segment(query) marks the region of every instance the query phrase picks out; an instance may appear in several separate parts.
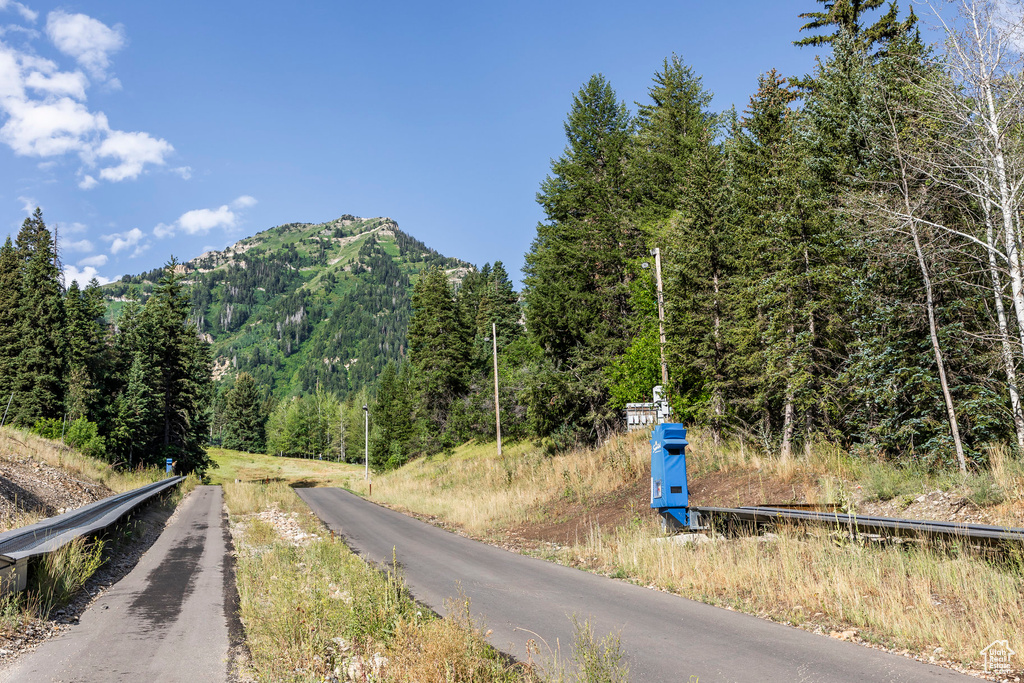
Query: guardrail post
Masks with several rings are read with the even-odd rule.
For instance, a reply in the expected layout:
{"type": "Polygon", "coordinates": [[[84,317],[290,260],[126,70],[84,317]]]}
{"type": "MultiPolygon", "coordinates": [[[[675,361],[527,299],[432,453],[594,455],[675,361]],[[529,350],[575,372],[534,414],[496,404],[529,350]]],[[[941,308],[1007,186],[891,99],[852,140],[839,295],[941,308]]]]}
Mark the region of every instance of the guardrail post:
{"type": "Polygon", "coordinates": [[[0,568],[0,595],[6,595],[12,593],[24,591],[27,586],[27,573],[28,558],[21,558],[12,563],[0,568]]]}

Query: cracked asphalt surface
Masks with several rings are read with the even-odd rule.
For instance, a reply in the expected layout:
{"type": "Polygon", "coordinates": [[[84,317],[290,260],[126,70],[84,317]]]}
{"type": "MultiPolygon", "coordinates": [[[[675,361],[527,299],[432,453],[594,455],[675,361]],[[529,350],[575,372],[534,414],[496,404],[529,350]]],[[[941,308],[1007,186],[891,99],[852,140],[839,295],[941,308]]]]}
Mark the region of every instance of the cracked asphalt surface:
{"type": "Polygon", "coordinates": [[[235,588],[229,568],[229,534],[220,486],[199,486],[181,503],[179,514],[126,577],[107,591],[67,632],[19,658],[10,668],[0,672],[0,681],[35,683],[50,682],[136,681],[157,682],[215,682],[228,680],[229,656],[229,629],[235,588]]]}
{"type": "Polygon", "coordinates": [[[513,553],[444,531],[334,487],[296,490],[318,516],[367,561],[391,566],[393,557],[415,598],[443,615],[445,600],[463,590],[472,602],[472,610],[493,632],[488,640],[501,651],[526,661],[526,641],[543,638],[553,650],[560,643],[563,660],[569,660],[575,631],[571,619],[589,620],[598,638],[610,633],[620,633],[632,681],[739,681],[862,682],[977,681],[957,672],[671,595],[513,553]]]}

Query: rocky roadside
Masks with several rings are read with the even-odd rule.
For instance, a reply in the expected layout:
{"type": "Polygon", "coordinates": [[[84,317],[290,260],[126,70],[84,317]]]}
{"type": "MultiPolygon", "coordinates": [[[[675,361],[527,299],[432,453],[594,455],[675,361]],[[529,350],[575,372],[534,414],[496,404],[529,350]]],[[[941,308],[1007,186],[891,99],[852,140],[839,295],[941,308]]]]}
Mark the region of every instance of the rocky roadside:
{"type": "Polygon", "coordinates": [[[0,451],[0,530],[22,526],[26,517],[43,518],[60,514],[114,494],[104,485],[85,480],[30,456],[0,451]]]}

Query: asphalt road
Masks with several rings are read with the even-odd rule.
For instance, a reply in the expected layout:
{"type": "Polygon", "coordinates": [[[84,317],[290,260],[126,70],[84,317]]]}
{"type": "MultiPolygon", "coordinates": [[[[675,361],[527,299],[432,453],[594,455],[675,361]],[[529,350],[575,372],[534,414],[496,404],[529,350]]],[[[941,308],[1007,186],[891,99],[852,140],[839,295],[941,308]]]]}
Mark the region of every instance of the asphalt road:
{"type": "Polygon", "coordinates": [[[229,631],[226,596],[236,589],[226,566],[229,535],[220,486],[200,486],[182,503],[175,518],[127,576],[112,587],[82,615],[78,624],[19,659],[12,667],[0,673],[0,681],[25,682],[98,682],[125,681],[153,683],[227,681],[228,671],[229,631]]]}
{"type": "Polygon", "coordinates": [[[494,631],[489,639],[496,648],[525,661],[527,640],[540,636],[553,648],[560,643],[563,660],[570,659],[574,633],[571,617],[589,620],[598,636],[619,632],[629,668],[631,681],[685,682],[741,681],[745,682],[954,681],[976,681],[955,672],[685,599],[510,552],[461,537],[377,505],[339,488],[298,489],[313,511],[365,559],[390,566],[393,555],[415,598],[443,615],[445,599],[463,590],[472,602],[472,610],[494,631]]]}

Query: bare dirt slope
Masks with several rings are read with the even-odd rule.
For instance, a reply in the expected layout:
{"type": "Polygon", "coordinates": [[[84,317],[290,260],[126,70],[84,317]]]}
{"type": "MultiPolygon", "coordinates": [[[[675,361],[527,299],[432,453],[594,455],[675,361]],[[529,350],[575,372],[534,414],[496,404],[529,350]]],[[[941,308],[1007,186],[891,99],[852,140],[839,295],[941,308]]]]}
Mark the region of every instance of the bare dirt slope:
{"type": "MultiPolygon", "coordinates": [[[[543,544],[570,545],[586,539],[594,527],[609,530],[657,515],[649,506],[649,483],[645,477],[639,481],[599,496],[584,500],[556,500],[543,503],[530,516],[534,521],[509,527],[505,532],[507,544],[529,547],[543,544]]],[[[734,507],[757,505],[784,505],[821,502],[821,493],[812,478],[805,476],[785,478],[761,470],[733,469],[726,471],[714,471],[692,477],[689,486],[691,504],[699,506],[734,507]]],[[[957,492],[936,490],[907,500],[869,501],[861,494],[855,504],[858,514],[867,515],[999,525],[1005,515],[997,515],[975,504],[957,492]]]]}
{"type": "Polygon", "coordinates": [[[79,474],[48,464],[42,457],[41,448],[62,448],[59,444],[42,446],[38,439],[26,438],[22,439],[8,431],[6,437],[0,445],[0,530],[19,526],[29,518],[42,518],[59,514],[109,496],[115,493],[104,485],[90,480],[79,474]]]}

